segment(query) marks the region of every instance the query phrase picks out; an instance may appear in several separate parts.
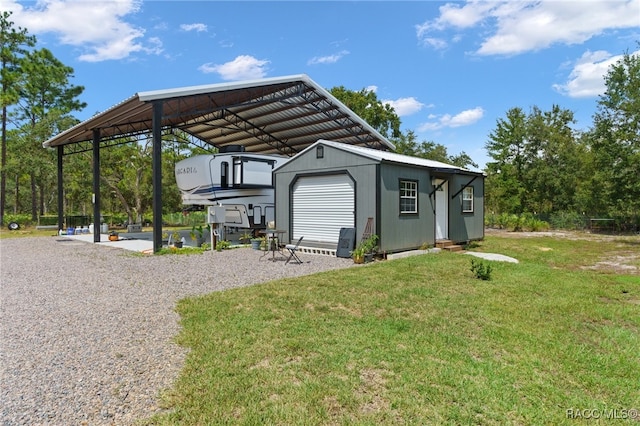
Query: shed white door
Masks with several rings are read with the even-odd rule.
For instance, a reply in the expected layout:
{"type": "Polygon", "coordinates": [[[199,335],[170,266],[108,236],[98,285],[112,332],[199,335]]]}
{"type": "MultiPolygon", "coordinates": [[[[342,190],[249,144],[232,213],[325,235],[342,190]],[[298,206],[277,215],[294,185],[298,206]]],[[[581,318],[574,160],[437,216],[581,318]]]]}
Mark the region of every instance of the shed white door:
{"type": "Polygon", "coordinates": [[[292,200],[292,240],[295,241],[304,235],[304,241],[311,241],[338,244],[340,228],[345,227],[354,227],[355,194],[353,181],[345,174],[313,176],[299,178],[294,185],[292,200]]]}
{"type": "MultiPolygon", "coordinates": [[[[436,192],[435,200],[436,206],[435,223],[436,221],[436,240],[448,239],[448,182],[445,182],[436,192]]],[[[437,180],[435,185],[440,185],[443,180],[437,180]]]]}

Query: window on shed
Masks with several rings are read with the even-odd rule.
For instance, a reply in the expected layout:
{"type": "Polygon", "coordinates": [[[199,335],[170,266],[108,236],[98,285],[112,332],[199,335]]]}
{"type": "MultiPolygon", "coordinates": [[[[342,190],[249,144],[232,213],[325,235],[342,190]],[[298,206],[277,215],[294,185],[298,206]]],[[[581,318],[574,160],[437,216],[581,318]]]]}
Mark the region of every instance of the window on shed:
{"type": "Polygon", "coordinates": [[[462,197],[462,213],[472,213],[474,210],[473,204],[474,192],[474,188],[470,186],[463,188],[462,197]]]}
{"type": "Polygon", "coordinates": [[[401,180],[400,183],[399,199],[400,209],[400,214],[415,214],[418,212],[417,207],[417,197],[418,193],[417,188],[417,182],[415,181],[401,180]]]}

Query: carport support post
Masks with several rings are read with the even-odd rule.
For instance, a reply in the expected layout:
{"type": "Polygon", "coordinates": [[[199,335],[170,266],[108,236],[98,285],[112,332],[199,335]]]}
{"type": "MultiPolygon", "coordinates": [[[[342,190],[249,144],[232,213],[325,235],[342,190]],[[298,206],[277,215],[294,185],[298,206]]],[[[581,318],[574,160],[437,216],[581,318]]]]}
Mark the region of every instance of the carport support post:
{"type": "Polygon", "coordinates": [[[58,178],[57,186],[58,192],[57,196],[58,210],[58,231],[62,230],[64,226],[64,210],[63,206],[64,202],[63,191],[63,158],[64,148],[61,144],[57,148],[57,180],[58,178]]]}
{"type": "Polygon", "coordinates": [[[101,241],[101,229],[100,212],[101,208],[100,185],[100,133],[99,129],[93,129],[93,194],[93,221],[94,225],[93,236],[94,243],[97,243],[101,241]]]}
{"type": "Polygon", "coordinates": [[[153,212],[153,252],[156,253],[160,251],[162,247],[162,174],[161,165],[162,143],[161,126],[163,110],[163,105],[162,101],[154,101],[153,106],[152,133],[152,176],[153,198],[152,204],[153,212]]]}

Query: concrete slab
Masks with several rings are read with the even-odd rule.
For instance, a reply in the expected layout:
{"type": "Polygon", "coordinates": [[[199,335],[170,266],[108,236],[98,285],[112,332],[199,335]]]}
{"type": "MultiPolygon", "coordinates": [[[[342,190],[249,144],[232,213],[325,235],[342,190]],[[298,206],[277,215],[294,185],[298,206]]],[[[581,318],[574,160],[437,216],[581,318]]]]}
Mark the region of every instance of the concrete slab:
{"type": "MultiPolygon", "coordinates": [[[[149,240],[139,239],[130,239],[121,234],[119,241],[109,241],[108,234],[100,234],[100,242],[98,244],[110,247],[119,248],[132,251],[149,253],[153,251],[153,242],[149,240]]],[[[90,243],[94,243],[94,234],[81,234],[79,235],[62,235],[61,237],[90,243]]]]}
{"type": "MultiPolygon", "coordinates": [[[[97,244],[139,252],[153,253],[153,236],[152,232],[125,232],[119,231],[119,241],[109,241],[108,234],[101,234],[100,242],[97,244]]],[[[78,235],[63,235],[59,237],[72,239],[89,243],[93,243],[94,234],[80,234],[78,235]]],[[[196,242],[191,239],[190,230],[186,229],[177,231],[182,239],[183,237],[185,242],[185,247],[189,246],[194,247],[196,242]]],[[[230,240],[232,245],[238,244],[238,239],[241,233],[234,233],[228,232],[226,235],[227,239],[230,240]]],[[[205,242],[210,243],[209,235],[205,232],[205,242]]]]}
{"type": "Polygon", "coordinates": [[[426,250],[413,250],[402,252],[387,254],[387,260],[391,260],[403,258],[413,256],[440,252],[443,249],[437,248],[431,248],[426,250]]]}
{"type": "Polygon", "coordinates": [[[463,254],[470,255],[488,260],[496,261],[500,261],[514,263],[520,263],[517,259],[507,256],[500,254],[474,252],[468,251],[463,254]]]}

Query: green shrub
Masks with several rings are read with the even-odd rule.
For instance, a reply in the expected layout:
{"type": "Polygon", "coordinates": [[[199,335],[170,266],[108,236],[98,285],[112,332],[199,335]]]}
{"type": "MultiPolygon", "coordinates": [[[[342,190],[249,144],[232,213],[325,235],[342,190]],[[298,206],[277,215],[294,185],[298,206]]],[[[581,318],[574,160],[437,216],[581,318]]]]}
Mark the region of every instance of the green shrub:
{"type": "Polygon", "coordinates": [[[509,230],[516,232],[522,231],[522,225],[524,220],[523,217],[515,214],[511,214],[506,216],[505,223],[505,227],[509,230]]]}
{"type": "Polygon", "coordinates": [[[163,214],[163,223],[167,226],[190,226],[201,225],[206,223],[207,216],[207,211],[193,211],[186,214],[181,212],[171,213],[167,213],[163,214]]]}
{"type": "Polygon", "coordinates": [[[572,230],[583,230],[586,228],[587,220],[586,216],[577,212],[572,212],[562,211],[560,212],[555,212],[550,214],[549,220],[550,226],[555,229],[572,230]]]}
{"type": "Polygon", "coordinates": [[[617,212],[610,215],[610,217],[614,219],[615,223],[615,230],[619,232],[636,232],[640,231],[640,215],[634,214],[627,212],[617,212]]]}
{"type": "Polygon", "coordinates": [[[172,245],[171,247],[165,247],[161,248],[158,252],[154,253],[154,255],[169,255],[173,254],[182,255],[201,254],[205,251],[201,248],[197,247],[189,247],[189,246],[178,249],[172,245]]]}
{"type": "Polygon", "coordinates": [[[520,215],[505,213],[498,215],[492,214],[489,220],[484,221],[490,226],[494,226],[501,229],[505,229],[516,232],[527,231],[535,232],[548,230],[550,226],[548,222],[541,220],[533,214],[528,212],[526,212],[520,215]]]}
{"type": "Polygon", "coordinates": [[[106,223],[113,224],[121,224],[125,223],[128,219],[128,217],[126,213],[108,213],[102,216],[104,217],[106,223]]]}
{"type": "Polygon", "coordinates": [[[492,266],[488,263],[479,260],[473,259],[471,261],[471,270],[478,279],[485,280],[490,280],[491,278],[492,266]]]}
{"type": "Polygon", "coordinates": [[[522,217],[515,214],[503,213],[497,217],[496,221],[496,225],[501,229],[505,229],[513,231],[522,231],[522,217]]]}
{"type": "Polygon", "coordinates": [[[549,229],[549,224],[530,213],[524,213],[521,217],[521,226],[523,231],[530,231],[532,232],[545,231],[549,229]]]}
{"type": "Polygon", "coordinates": [[[48,226],[57,225],[58,223],[58,216],[56,215],[41,215],[38,220],[38,224],[42,226],[48,226]]]}
{"type": "Polygon", "coordinates": [[[422,243],[419,249],[422,250],[427,250],[432,247],[432,244],[430,244],[426,242],[425,242],[423,243],[422,243]]]}
{"type": "Polygon", "coordinates": [[[221,251],[227,249],[229,249],[231,245],[229,241],[223,240],[221,240],[216,243],[216,251],[221,251]]]}
{"type": "Polygon", "coordinates": [[[495,223],[498,228],[502,229],[506,229],[508,226],[509,219],[510,215],[506,213],[502,213],[495,218],[495,223]]]}
{"type": "Polygon", "coordinates": [[[31,214],[5,214],[4,219],[2,225],[6,226],[7,225],[12,222],[16,222],[22,227],[33,225],[33,221],[31,219],[31,214]]]}
{"type": "Polygon", "coordinates": [[[499,216],[494,213],[489,213],[485,215],[485,226],[489,228],[494,228],[498,227],[498,217],[499,216]]]}

